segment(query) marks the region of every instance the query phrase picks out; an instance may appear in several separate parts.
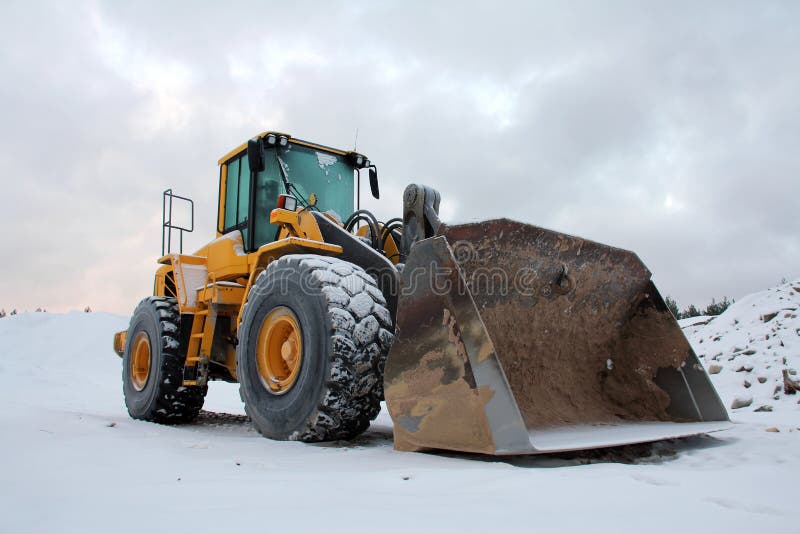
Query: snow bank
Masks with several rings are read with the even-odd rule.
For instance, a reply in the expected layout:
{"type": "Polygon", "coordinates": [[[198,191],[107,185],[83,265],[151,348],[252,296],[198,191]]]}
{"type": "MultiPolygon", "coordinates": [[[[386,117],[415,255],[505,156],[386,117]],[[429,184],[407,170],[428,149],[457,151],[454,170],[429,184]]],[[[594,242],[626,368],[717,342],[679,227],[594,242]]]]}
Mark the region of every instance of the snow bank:
{"type": "Polygon", "coordinates": [[[786,394],[784,374],[792,381],[800,382],[800,280],[746,296],[734,303],[722,314],[716,317],[703,316],[681,320],[681,326],[711,377],[727,407],[737,414],[741,412],[799,412],[800,393],[786,394]]]}

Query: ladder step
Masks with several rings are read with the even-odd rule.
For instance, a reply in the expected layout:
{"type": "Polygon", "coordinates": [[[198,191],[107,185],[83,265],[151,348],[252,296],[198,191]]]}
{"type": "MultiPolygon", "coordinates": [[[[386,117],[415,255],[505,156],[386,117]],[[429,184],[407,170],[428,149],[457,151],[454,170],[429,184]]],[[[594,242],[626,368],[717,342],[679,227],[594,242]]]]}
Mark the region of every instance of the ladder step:
{"type": "Polygon", "coordinates": [[[198,333],[197,334],[193,334],[192,333],[191,338],[201,338],[205,335],[202,333],[198,333]]]}
{"type": "Polygon", "coordinates": [[[208,315],[209,311],[210,310],[206,309],[204,310],[199,310],[195,312],[195,315],[208,315]]]}

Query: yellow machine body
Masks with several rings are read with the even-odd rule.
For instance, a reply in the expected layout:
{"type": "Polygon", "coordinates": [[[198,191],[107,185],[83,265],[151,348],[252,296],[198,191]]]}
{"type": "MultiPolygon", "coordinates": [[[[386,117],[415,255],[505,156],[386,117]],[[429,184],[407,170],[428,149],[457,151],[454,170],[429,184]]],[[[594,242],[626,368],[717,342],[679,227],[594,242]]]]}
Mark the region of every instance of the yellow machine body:
{"type": "MultiPolygon", "coordinates": [[[[270,223],[280,226],[276,239],[249,253],[245,253],[241,231],[222,233],[225,218],[228,165],[231,160],[247,155],[248,143],[244,143],[219,159],[220,172],[217,238],[191,254],[168,253],[157,260],[161,265],[155,273],[154,295],[176,298],[182,316],[191,319],[192,323],[185,362],[184,386],[204,385],[208,378],[207,368],[214,364],[213,378],[237,381],[236,366],[235,340],[245,298],[257,276],[273,261],[286,255],[308,253],[326,256],[338,256],[342,251],[342,246],[325,242],[317,220],[309,211],[298,206],[293,210],[275,208],[270,213],[270,223]]],[[[270,135],[285,137],[289,143],[340,157],[347,157],[353,153],[293,138],[284,133],[264,131],[255,138],[264,138],[270,135]]],[[[391,235],[387,235],[385,242],[386,254],[396,264],[399,245],[391,235]]],[[[126,330],[115,334],[113,344],[116,353],[122,357],[126,340],[126,330]]],[[[356,235],[365,236],[369,227],[358,228],[356,235]]],[[[330,221],[340,226],[342,222],[329,216],[330,221]]]]}

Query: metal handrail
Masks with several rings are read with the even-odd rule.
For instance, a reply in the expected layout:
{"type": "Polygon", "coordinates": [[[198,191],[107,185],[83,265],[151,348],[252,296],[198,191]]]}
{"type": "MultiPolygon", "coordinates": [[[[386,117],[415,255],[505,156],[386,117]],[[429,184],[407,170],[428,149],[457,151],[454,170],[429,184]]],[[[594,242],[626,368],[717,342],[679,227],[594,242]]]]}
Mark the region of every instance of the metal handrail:
{"type": "Polygon", "coordinates": [[[171,238],[173,229],[179,231],[179,253],[182,254],[183,240],[183,232],[193,232],[194,226],[194,204],[192,200],[186,197],[175,195],[171,188],[164,191],[162,197],[162,246],[161,255],[163,256],[172,252],[171,247],[172,240],[171,238]],[[177,199],[188,202],[190,206],[191,218],[190,226],[186,227],[172,223],[173,199],[177,199]]]}

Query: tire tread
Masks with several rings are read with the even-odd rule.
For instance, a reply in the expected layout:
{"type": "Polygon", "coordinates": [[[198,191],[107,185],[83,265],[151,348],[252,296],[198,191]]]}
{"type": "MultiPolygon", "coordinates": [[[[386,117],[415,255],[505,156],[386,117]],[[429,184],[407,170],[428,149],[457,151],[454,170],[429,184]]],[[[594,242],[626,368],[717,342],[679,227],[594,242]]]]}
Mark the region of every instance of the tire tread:
{"type": "MultiPolygon", "coordinates": [[[[176,299],[167,297],[150,296],[142,300],[133,313],[133,317],[153,310],[158,318],[157,327],[160,343],[161,361],[156,364],[160,366],[160,378],[153,401],[143,414],[135,414],[128,412],[135,418],[165,424],[179,424],[192,422],[197,416],[202,408],[207,390],[207,386],[183,386],[183,373],[185,358],[185,349],[177,338],[180,332],[180,315],[176,299]]],[[[127,406],[128,401],[126,392],[125,397],[127,406]]],[[[126,345],[126,351],[131,349],[126,345]]],[[[154,352],[157,347],[151,347],[154,352]]]]}
{"type": "MultiPolygon", "coordinates": [[[[383,392],[383,367],[393,337],[390,331],[383,327],[389,314],[385,300],[374,279],[360,267],[340,259],[314,255],[287,255],[273,262],[274,269],[295,269],[313,279],[326,301],[329,319],[331,343],[329,372],[316,411],[309,419],[304,427],[294,432],[288,439],[311,442],[352,439],[367,429],[379,413],[383,392]],[[369,313],[364,312],[364,297],[359,295],[366,295],[372,303],[369,313]],[[356,299],[360,300],[358,311],[352,306],[356,299]]],[[[249,297],[268,281],[270,267],[259,274],[244,305],[242,317],[246,316],[249,297]]],[[[246,398],[241,388],[246,387],[240,383],[240,396],[246,398]]]]}

